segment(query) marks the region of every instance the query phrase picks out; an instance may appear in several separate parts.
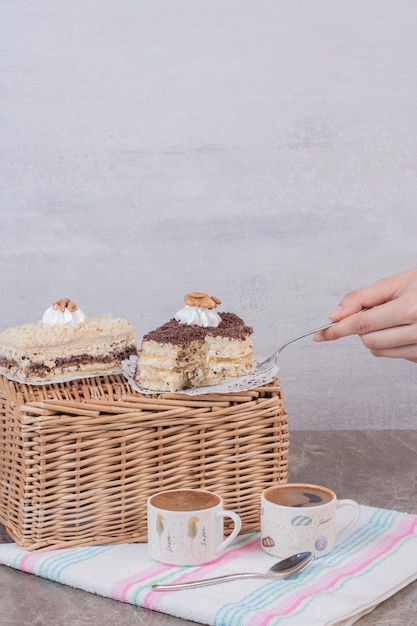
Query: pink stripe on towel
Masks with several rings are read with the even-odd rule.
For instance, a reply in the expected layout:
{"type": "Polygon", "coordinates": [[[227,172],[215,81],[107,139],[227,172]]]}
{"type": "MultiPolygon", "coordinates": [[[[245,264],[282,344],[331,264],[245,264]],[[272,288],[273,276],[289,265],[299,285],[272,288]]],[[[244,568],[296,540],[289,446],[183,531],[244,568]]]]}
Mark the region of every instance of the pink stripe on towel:
{"type": "Polygon", "coordinates": [[[127,596],[131,588],[141,583],[145,583],[154,578],[167,571],[167,566],[160,564],[158,564],[138,573],[136,573],[118,582],[111,588],[110,597],[118,601],[128,602],[127,596]]]}
{"type": "Polygon", "coordinates": [[[294,613],[307,600],[313,596],[327,592],[334,588],[342,581],[361,572],[373,564],[376,565],[378,561],[382,561],[387,554],[393,551],[400,542],[415,533],[417,526],[417,517],[409,517],[402,520],[394,535],[389,535],[382,538],[380,542],[369,551],[363,553],[345,566],[340,568],[336,568],[327,575],[323,576],[317,584],[313,584],[304,588],[302,593],[296,595],[296,597],[291,597],[282,603],[277,605],[272,614],[270,608],[266,614],[261,609],[257,615],[250,621],[251,626],[268,626],[271,620],[278,616],[283,617],[294,613]]]}
{"type": "Polygon", "coordinates": [[[48,556],[53,554],[54,551],[48,552],[37,552],[27,553],[22,556],[18,561],[18,568],[23,571],[34,574],[38,573],[39,564],[43,562],[48,556]]]}
{"type": "MultiPolygon", "coordinates": [[[[259,536],[256,536],[247,543],[239,548],[231,549],[215,561],[198,567],[187,568],[187,572],[181,572],[179,576],[170,580],[171,583],[183,582],[197,578],[202,578],[209,577],[212,572],[218,567],[219,563],[226,564],[243,555],[249,554],[255,551],[259,550],[259,544],[260,540],[259,536]]],[[[153,610],[159,610],[160,604],[165,594],[161,592],[150,590],[143,599],[143,606],[153,610]]]]}

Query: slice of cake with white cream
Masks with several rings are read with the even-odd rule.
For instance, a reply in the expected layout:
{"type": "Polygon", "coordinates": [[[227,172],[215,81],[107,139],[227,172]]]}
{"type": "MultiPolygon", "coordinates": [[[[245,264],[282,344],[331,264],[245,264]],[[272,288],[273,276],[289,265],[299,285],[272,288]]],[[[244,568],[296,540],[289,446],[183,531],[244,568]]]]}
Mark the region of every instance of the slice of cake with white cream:
{"type": "Polygon", "coordinates": [[[138,356],[134,381],[141,387],[149,390],[174,392],[189,388],[217,385],[226,378],[240,376],[252,373],[256,369],[251,338],[253,331],[236,313],[216,313],[215,308],[222,302],[218,299],[201,292],[192,292],[184,297],[185,306],[169,321],[144,336],[138,356]]]}
{"type": "Polygon", "coordinates": [[[79,307],[68,298],[61,298],[45,311],[41,321],[10,328],[0,334],[0,373],[10,378],[27,383],[44,383],[57,380],[69,380],[73,378],[122,373],[121,361],[136,353],[136,340],[134,328],[127,320],[120,318],[113,318],[110,314],[106,316],[87,317],[79,307]]]}

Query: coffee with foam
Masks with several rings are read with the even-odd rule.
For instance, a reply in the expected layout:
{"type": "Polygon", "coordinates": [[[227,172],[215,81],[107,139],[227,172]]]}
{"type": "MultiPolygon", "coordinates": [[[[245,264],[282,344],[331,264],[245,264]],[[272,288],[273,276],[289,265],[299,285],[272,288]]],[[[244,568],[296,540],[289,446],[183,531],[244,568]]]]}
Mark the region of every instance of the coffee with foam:
{"type": "Polygon", "coordinates": [[[312,487],[309,485],[282,485],[277,489],[272,489],[267,492],[266,499],[274,504],[290,507],[297,507],[302,508],[319,506],[330,502],[334,499],[334,495],[331,491],[324,488],[312,487]]]}
{"type": "Polygon", "coordinates": [[[207,492],[194,490],[185,490],[181,490],[162,492],[150,498],[150,503],[156,508],[170,511],[185,512],[190,511],[205,510],[217,506],[220,502],[220,498],[215,494],[207,492]]]}

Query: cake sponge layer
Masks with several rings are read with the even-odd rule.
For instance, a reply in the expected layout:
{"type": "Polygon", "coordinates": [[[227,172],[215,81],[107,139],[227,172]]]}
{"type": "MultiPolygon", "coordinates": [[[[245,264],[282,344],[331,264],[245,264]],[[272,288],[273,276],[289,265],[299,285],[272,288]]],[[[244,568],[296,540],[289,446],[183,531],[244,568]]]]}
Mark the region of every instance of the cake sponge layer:
{"type": "Polygon", "coordinates": [[[226,378],[249,374],[254,371],[254,356],[250,335],[252,331],[237,315],[223,312],[221,324],[215,328],[206,328],[184,325],[172,320],[144,337],[138,357],[135,380],[141,387],[157,391],[179,391],[183,389],[216,385],[226,378]]]}
{"type": "Polygon", "coordinates": [[[136,340],[134,330],[130,323],[121,318],[113,318],[109,316],[87,318],[83,323],[67,326],[49,326],[39,322],[11,328],[0,334],[0,373],[25,382],[45,382],[77,376],[91,376],[121,372],[121,361],[136,353],[136,340]]]}

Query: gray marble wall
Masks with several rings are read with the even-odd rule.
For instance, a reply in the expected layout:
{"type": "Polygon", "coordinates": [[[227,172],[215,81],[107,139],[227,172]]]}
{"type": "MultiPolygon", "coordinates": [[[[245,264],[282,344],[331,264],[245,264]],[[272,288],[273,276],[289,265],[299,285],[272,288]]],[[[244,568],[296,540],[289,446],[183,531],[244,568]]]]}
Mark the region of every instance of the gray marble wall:
{"type": "MultiPolygon", "coordinates": [[[[417,79],[417,3],[413,0],[91,0],[0,0],[1,178],[0,329],[36,320],[57,297],[70,296],[90,315],[109,313],[130,318],[140,336],[175,313],[187,291],[205,290],[224,300],[221,309],[237,311],[254,327],[256,352],[265,354],[297,333],[321,324],[346,291],[416,265],[417,231],[417,79]]],[[[330,345],[317,345],[307,338],[282,352],[280,375],[293,429],[415,428],[417,423],[417,366],[406,362],[377,360],[370,356],[355,337],[330,345]]]]}

